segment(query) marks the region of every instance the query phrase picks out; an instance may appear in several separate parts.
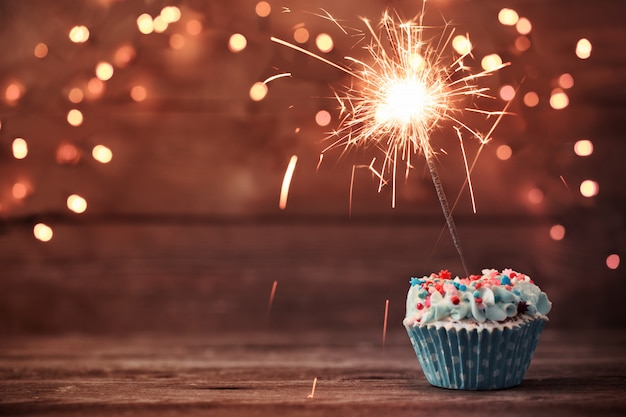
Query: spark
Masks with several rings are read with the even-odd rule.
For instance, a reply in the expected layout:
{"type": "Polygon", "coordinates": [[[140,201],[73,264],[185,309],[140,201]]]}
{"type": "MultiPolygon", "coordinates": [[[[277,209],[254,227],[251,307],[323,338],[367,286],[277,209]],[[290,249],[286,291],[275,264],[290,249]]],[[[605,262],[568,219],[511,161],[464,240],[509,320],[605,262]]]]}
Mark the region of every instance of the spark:
{"type": "Polygon", "coordinates": [[[385,303],[384,318],[383,330],[382,339],[382,348],[384,352],[386,342],[387,327],[388,319],[389,299],[387,299],[385,303]]]}
{"type": "Polygon", "coordinates": [[[285,173],[282,184],[279,202],[279,207],[282,211],[286,208],[288,195],[291,181],[295,168],[298,158],[296,155],[292,155],[285,173]]]}
{"type": "Polygon", "coordinates": [[[317,377],[315,377],[313,381],[312,389],[310,394],[305,398],[309,399],[313,399],[314,397],[316,386],[317,381],[317,377]]]}
{"type": "Polygon", "coordinates": [[[268,303],[267,312],[266,317],[267,315],[267,319],[269,322],[270,313],[273,303],[275,295],[278,282],[276,279],[273,283],[270,294],[268,303]]]}
{"type": "Polygon", "coordinates": [[[290,77],[293,75],[290,73],[280,73],[282,74],[278,74],[269,77],[262,82],[263,84],[267,84],[272,81],[281,78],[286,77],[290,77]]]}
{"type": "MultiPolygon", "coordinates": [[[[490,140],[490,136],[504,113],[478,109],[474,101],[479,98],[491,98],[489,88],[478,86],[478,81],[509,64],[503,63],[473,73],[464,63],[464,59],[472,53],[469,47],[460,55],[446,52],[455,32],[447,23],[441,28],[424,26],[425,0],[421,13],[412,20],[402,22],[398,15],[385,11],[376,30],[367,18],[360,18],[365,26],[363,35],[369,39],[366,59],[360,59],[349,56],[344,57],[345,63],[334,62],[301,47],[272,36],[271,41],[307,55],[347,74],[350,78],[350,84],[334,90],[334,97],[340,104],[340,124],[327,138],[333,141],[321,153],[337,148],[373,147],[384,154],[376,169],[370,164],[369,169],[379,177],[378,191],[391,182],[392,191],[391,204],[395,208],[398,171],[403,166],[405,182],[407,180],[415,157],[420,155],[425,158],[449,230],[464,267],[467,271],[461,250],[460,241],[435,163],[436,153],[431,146],[431,135],[449,123],[454,127],[460,140],[467,135],[479,141],[482,146],[490,140]],[[488,118],[498,114],[486,136],[464,122],[461,117],[465,110],[488,118]],[[437,29],[438,33],[432,37],[431,32],[437,29]]],[[[470,174],[474,164],[467,168],[467,158],[464,154],[467,187],[471,187],[470,174]]],[[[336,25],[338,20],[331,19],[336,25]]]]}

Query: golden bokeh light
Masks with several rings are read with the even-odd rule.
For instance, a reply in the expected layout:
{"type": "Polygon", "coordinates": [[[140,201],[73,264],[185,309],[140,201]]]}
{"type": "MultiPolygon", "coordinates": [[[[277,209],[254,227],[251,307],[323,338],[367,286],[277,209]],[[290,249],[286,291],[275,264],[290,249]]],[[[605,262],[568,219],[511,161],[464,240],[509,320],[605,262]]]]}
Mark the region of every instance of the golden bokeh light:
{"type": "Polygon", "coordinates": [[[539,103],[539,97],[537,93],[533,91],[529,91],[524,95],[523,100],[524,104],[528,107],[533,108],[531,107],[536,107],[539,103]]]}
{"type": "Polygon", "coordinates": [[[617,254],[610,254],[606,259],[606,264],[608,268],[614,270],[618,268],[620,264],[620,256],[617,254]]]}
{"type": "Polygon", "coordinates": [[[515,88],[511,85],[506,84],[502,86],[501,86],[499,90],[499,95],[501,99],[505,101],[509,101],[513,100],[516,94],[516,92],[515,88]]]}
{"type": "Polygon", "coordinates": [[[586,38],[582,38],[577,42],[576,49],[575,51],[578,58],[583,59],[588,59],[591,55],[592,50],[592,46],[591,42],[587,39],[586,38]]]}
{"type": "Polygon", "coordinates": [[[112,150],[107,147],[103,145],[95,145],[92,150],[92,157],[97,161],[103,164],[109,163],[112,159],[113,155],[112,150]]]}
{"type": "Polygon", "coordinates": [[[147,97],[147,90],[144,86],[140,85],[136,85],[131,88],[130,93],[131,98],[136,102],[140,102],[144,101],[147,97]]]}
{"type": "Polygon", "coordinates": [[[72,87],[68,93],[68,100],[73,103],[76,104],[81,102],[84,98],[84,94],[82,90],[81,89],[77,87],[72,87]]]}
{"type": "Polygon", "coordinates": [[[527,196],[528,200],[531,204],[537,205],[542,203],[544,199],[544,193],[541,189],[537,188],[533,188],[528,192],[527,196]]]}
{"type": "Polygon", "coordinates": [[[559,224],[556,224],[551,227],[549,231],[549,235],[553,240],[558,241],[563,240],[565,236],[566,231],[564,226],[559,224]]]}
{"type": "Polygon", "coordinates": [[[532,25],[529,19],[525,18],[526,17],[520,17],[515,26],[518,33],[522,35],[528,35],[532,30],[532,25]]]}
{"type": "Polygon", "coordinates": [[[293,37],[296,42],[302,44],[308,42],[310,35],[309,30],[302,26],[298,27],[294,30],[293,37]]]}
{"type": "Polygon", "coordinates": [[[19,182],[14,183],[11,190],[13,198],[17,200],[21,200],[27,197],[29,193],[29,188],[25,183],[21,182],[17,181],[19,182]]]}
{"type": "Polygon", "coordinates": [[[87,89],[89,93],[90,93],[92,97],[96,98],[100,96],[104,93],[105,87],[105,83],[100,79],[96,77],[93,77],[88,81],[87,85],[87,89]]]}
{"type": "Polygon", "coordinates": [[[569,97],[562,89],[558,88],[552,91],[549,102],[551,107],[556,110],[560,110],[566,108],[569,104],[569,97]]]}
{"type": "Polygon", "coordinates": [[[116,49],[114,54],[113,59],[114,64],[118,67],[123,68],[130,64],[136,56],[136,51],[134,47],[130,45],[123,45],[116,49]]]}
{"type": "Polygon", "coordinates": [[[49,242],[53,237],[53,232],[52,228],[47,225],[43,223],[37,223],[33,228],[33,234],[36,239],[43,242],[49,242]]]}
{"type": "Polygon", "coordinates": [[[574,145],[574,151],[577,156],[585,157],[588,156],[592,155],[594,150],[593,144],[590,140],[586,139],[582,139],[577,141],[574,145]]]}
{"type": "Polygon", "coordinates": [[[332,51],[334,48],[334,42],[331,36],[325,33],[320,33],[316,38],[315,43],[317,47],[320,51],[324,53],[328,53],[332,51]]]}
{"type": "Polygon", "coordinates": [[[255,13],[260,17],[266,17],[270,15],[271,11],[271,7],[269,3],[265,1],[261,1],[256,4],[255,9],[255,13]]]}
{"type": "Polygon", "coordinates": [[[28,153],[28,146],[26,140],[18,137],[13,140],[12,145],[12,150],[14,158],[19,159],[25,159],[28,153]]]}
{"type": "Polygon", "coordinates": [[[268,88],[267,85],[262,82],[255,82],[257,83],[253,84],[249,91],[249,97],[254,101],[259,101],[263,100],[266,96],[268,92],[268,88]]]}
{"type": "Polygon", "coordinates": [[[174,23],[179,21],[181,17],[181,12],[179,8],[175,6],[166,6],[161,10],[159,18],[160,16],[166,24],[174,23]]]}
{"type": "Polygon", "coordinates": [[[501,58],[498,54],[491,54],[484,56],[482,60],[481,61],[481,67],[486,71],[494,71],[499,67],[501,66],[503,62],[501,58]]]}
{"type": "Polygon", "coordinates": [[[17,82],[11,82],[6,87],[4,96],[8,104],[13,105],[17,103],[23,95],[25,91],[24,87],[21,83],[17,82]]]}
{"type": "Polygon", "coordinates": [[[136,21],[139,31],[143,34],[149,34],[153,32],[154,30],[154,23],[152,18],[149,14],[145,13],[139,16],[136,21]]]}
{"type": "Polygon", "coordinates": [[[62,142],[57,148],[55,157],[57,162],[62,165],[74,165],[78,163],[80,159],[80,152],[76,146],[71,143],[67,142],[62,142]]]}
{"type": "Polygon", "coordinates": [[[71,194],[67,199],[66,203],[68,209],[75,213],[80,214],[85,212],[87,208],[87,202],[82,196],[75,194],[71,194]]]}
{"type": "Polygon", "coordinates": [[[89,29],[83,25],[79,25],[72,28],[69,33],[69,38],[72,42],[77,43],[85,43],[89,38],[90,34],[89,29]]]}
{"type": "Polygon", "coordinates": [[[329,125],[332,119],[332,118],[329,112],[325,110],[321,110],[316,113],[315,117],[315,121],[318,126],[324,127],[329,125]]]}
{"type": "Polygon", "coordinates": [[[166,31],[168,27],[168,22],[160,15],[153,19],[153,31],[156,33],[162,33],[166,31]]]}
{"type": "Polygon", "coordinates": [[[228,43],[228,48],[231,52],[236,53],[243,51],[246,48],[247,44],[247,40],[245,36],[239,33],[236,33],[230,36],[228,43]]]}
{"type": "Polygon", "coordinates": [[[81,111],[77,109],[72,109],[68,112],[67,116],[67,120],[70,125],[76,127],[77,127],[83,124],[84,119],[83,115],[81,111]]]}
{"type": "Polygon", "coordinates": [[[580,185],[580,191],[581,195],[588,198],[593,197],[597,195],[599,191],[599,185],[596,181],[590,180],[584,180],[580,185]]]}
{"type": "Polygon", "coordinates": [[[458,35],[453,38],[452,42],[452,46],[455,51],[460,55],[466,55],[470,54],[472,49],[472,45],[468,37],[462,35],[458,35]]]}
{"type": "Polygon", "coordinates": [[[112,78],[114,71],[113,67],[110,63],[105,61],[101,61],[96,65],[95,72],[97,78],[103,81],[106,81],[112,78]]]}
{"type": "Polygon", "coordinates": [[[35,47],[33,52],[35,57],[42,59],[48,55],[48,46],[44,43],[38,43],[35,47]]]}
{"type": "Polygon", "coordinates": [[[521,52],[524,52],[531,48],[531,44],[530,39],[526,36],[518,36],[515,40],[514,44],[516,49],[521,52]]]}
{"type": "Polygon", "coordinates": [[[183,48],[186,44],[186,40],[184,36],[178,33],[175,33],[170,36],[169,40],[169,44],[171,48],[175,50],[179,50],[183,48]]]}
{"type": "Polygon", "coordinates": [[[566,89],[572,88],[574,85],[574,79],[572,75],[568,73],[563,73],[558,79],[558,84],[561,88],[566,89]]]}
{"type": "Polygon", "coordinates": [[[510,159],[512,156],[512,149],[510,146],[503,144],[504,145],[499,145],[496,149],[496,154],[497,158],[504,161],[510,159]]]}
{"type": "Polygon", "coordinates": [[[514,26],[518,23],[519,19],[519,15],[515,10],[508,8],[504,8],[499,11],[498,16],[498,21],[503,25],[510,26],[514,26]]]}
{"type": "Polygon", "coordinates": [[[199,20],[195,19],[191,19],[186,23],[185,27],[188,34],[192,36],[196,36],[200,34],[201,33],[203,29],[203,25],[202,24],[199,20]]]}

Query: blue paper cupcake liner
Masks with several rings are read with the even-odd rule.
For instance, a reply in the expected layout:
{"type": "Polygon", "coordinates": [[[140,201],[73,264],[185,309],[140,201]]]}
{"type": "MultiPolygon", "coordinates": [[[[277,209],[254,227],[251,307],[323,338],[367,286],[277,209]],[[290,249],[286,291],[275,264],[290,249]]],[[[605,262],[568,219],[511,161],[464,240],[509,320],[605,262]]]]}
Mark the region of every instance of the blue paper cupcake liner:
{"type": "Polygon", "coordinates": [[[434,386],[451,389],[472,390],[485,390],[509,388],[520,384],[529,366],[546,319],[533,319],[512,327],[461,329],[438,327],[433,325],[405,326],[427,381],[434,386]]]}

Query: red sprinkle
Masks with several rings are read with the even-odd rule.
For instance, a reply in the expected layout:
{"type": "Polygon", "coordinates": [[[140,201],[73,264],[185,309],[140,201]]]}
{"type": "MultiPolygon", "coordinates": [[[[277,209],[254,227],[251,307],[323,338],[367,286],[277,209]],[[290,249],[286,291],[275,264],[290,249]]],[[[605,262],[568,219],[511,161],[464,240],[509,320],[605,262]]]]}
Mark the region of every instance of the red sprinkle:
{"type": "Polygon", "coordinates": [[[459,297],[455,295],[451,297],[451,302],[455,305],[457,305],[461,302],[460,301],[459,297]]]}
{"type": "Polygon", "coordinates": [[[476,303],[479,304],[483,302],[481,301],[483,301],[481,297],[476,297],[475,300],[476,303]]]}
{"type": "Polygon", "coordinates": [[[422,310],[424,307],[425,306],[421,303],[417,303],[416,307],[418,310],[422,310]]]}
{"type": "Polygon", "coordinates": [[[447,270],[441,270],[438,275],[439,275],[440,278],[445,279],[451,279],[451,273],[447,270]]]}

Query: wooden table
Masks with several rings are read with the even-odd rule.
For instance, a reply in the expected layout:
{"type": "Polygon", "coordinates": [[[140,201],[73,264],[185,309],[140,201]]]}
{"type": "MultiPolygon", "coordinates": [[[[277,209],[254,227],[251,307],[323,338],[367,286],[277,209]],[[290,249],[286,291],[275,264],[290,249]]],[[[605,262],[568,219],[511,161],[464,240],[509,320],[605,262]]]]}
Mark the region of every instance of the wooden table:
{"type": "Polygon", "coordinates": [[[549,329],[545,331],[525,380],[519,387],[502,391],[470,392],[439,389],[429,385],[422,375],[403,328],[390,328],[384,350],[379,331],[331,332],[304,331],[300,334],[271,330],[248,333],[221,333],[203,337],[166,335],[21,337],[16,335],[0,341],[0,415],[80,415],[101,416],[116,415],[254,416],[267,415],[344,416],[417,415],[440,416],[483,416],[497,413],[518,416],[626,416],[626,331],[579,332],[549,329]],[[309,398],[315,377],[317,382],[313,398],[309,398]]]}

